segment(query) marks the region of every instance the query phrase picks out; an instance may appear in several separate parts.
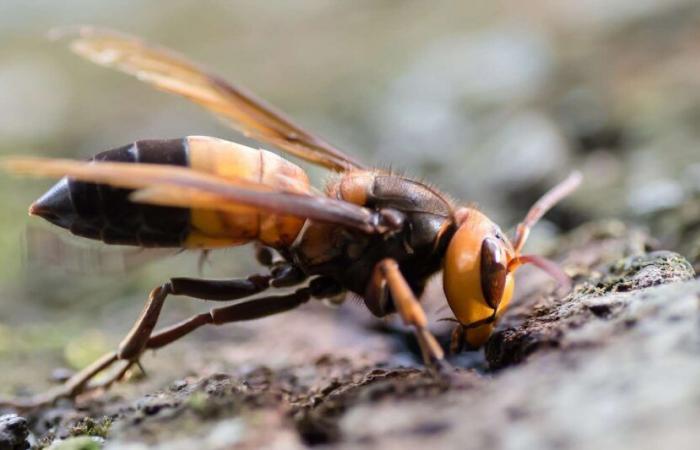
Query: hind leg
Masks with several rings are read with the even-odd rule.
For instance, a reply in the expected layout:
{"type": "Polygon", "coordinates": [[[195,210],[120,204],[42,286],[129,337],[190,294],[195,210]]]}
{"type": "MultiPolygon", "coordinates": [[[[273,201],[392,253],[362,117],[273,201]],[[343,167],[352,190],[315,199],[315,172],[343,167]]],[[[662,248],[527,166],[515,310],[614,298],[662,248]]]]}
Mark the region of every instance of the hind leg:
{"type": "Polygon", "coordinates": [[[283,273],[287,278],[281,277],[275,278],[269,275],[256,275],[243,279],[221,281],[174,278],[152,291],[141,315],[125,338],[120,343],[117,350],[104,355],[92,364],[74,375],[60,387],[25,401],[20,399],[0,399],[0,406],[7,406],[21,409],[34,407],[52,403],[59,398],[73,398],[86,390],[89,382],[120,360],[124,360],[125,364],[117,373],[125,374],[129,367],[138,362],[138,358],[146,348],[168,294],[185,295],[200,299],[219,301],[242,299],[263,291],[276,283],[286,284],[299,275],[291,269],[283,273]]]}

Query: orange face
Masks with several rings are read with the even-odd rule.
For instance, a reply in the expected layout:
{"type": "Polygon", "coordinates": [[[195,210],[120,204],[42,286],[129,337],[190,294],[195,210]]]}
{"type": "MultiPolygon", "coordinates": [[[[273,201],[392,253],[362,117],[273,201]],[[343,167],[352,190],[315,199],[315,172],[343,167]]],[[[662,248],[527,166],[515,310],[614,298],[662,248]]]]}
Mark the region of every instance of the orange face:
{"type": "Polygon", "coordinates": [[[501,315],[510,301],[513,294],[514,283],[513,274],[508,271],[509,262],[516,256],[513,247],[498,227],[482,213],[474,209],[462,209],[458,217],[459,226],[448,247],[444,262],[443,283],[448,303],[456,318],[465,329],[466,340],[472,347],[480,347],[488,338],[493,328],[493,320],[501,315]]]}

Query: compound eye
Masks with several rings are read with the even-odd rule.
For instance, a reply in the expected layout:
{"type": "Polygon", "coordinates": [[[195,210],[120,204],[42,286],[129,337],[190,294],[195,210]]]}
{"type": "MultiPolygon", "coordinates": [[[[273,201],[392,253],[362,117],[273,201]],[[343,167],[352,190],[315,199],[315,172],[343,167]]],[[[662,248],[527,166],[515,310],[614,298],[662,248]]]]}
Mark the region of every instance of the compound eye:
{"type": "Polygon", "coordinates": [[[501,243],[497,239],[486,237],[483,242],[481,249],[481,255],[480,274],[482,294],[487,304],[496,311],[502,298],[505,289],[507,274],[507,264],[501,243]]]}

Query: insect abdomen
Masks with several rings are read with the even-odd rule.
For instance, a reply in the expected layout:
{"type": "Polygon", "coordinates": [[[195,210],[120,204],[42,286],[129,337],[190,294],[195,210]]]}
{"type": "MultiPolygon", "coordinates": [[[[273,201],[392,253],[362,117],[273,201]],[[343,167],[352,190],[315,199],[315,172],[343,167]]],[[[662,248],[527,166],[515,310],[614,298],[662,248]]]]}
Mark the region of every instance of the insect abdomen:
{"type": "MultiPolygon", "coordinates": [[[[131,191],[108,186],[82,182],[64,177],[32,206],[31,211],[64,228],[79,236],[100,240],[110,244],[136,245],[148,247],[178,247],[185,240],[189,232],[190,222],[190,214],[188,209],[134,204],[128,198],[131,191]]],[[[171,140],[144,140],[97,154],[93,159],[97,161],[168,164],[182,166],[188,166],[187,146],[184,138],[171,140]]]]}
{"type": "MultiPolygon", "coordinates": [[[[109,244],[137,245],[147,247],[169,247],[208,248],[236,245],[256,239],[270,246],[289,245],[303,225],[303,219],[263,214],[250,207],[242,207],[224,212],[208,210],[166,207],[132,203],[128,198],[132,191],[101,184],[86,183],[64,178],[33,205],[32,212],[80,236],[104,241],[109,244]]],[[[254,149],[226,141],[207,137],[187,137],[182,139],[162,140],[144,140],[98,154],[93,160],[100,161],[178,165],[226,177],[235,177],[265,184],[273,188],[281,188],[308,193],[309,187],[307,176],[299,167],[267,151],[254,149]]]]}
{"type": "MultiPolygon", "coordinates": [[[[260,149],[255,149],[228,141],[204,137],[188,137],[188,143],[190,167],[195,170],[211,173],[227,178],[239,178],[264,185],[274,190],[279,189],[309,194],[311,190],[307,175],[301,168],[273,153],[260,149]]],[[[235,245],[255,240],[276,248],[289,246],[293,243],[304,224],[304,219],[294,217],[263,213],[252,207],[242,206],[233,210],[221,211],[196,209],[191,211],[191,230],[184,247],[213,247],[235,245]]]]}

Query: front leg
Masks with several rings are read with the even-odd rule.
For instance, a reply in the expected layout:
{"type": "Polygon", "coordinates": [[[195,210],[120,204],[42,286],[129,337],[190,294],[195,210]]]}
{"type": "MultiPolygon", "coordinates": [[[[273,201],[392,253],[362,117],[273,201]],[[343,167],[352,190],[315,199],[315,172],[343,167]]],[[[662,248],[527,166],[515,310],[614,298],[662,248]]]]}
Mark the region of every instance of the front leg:
{"type": "Polygon", "coordinates": [[[428,322],[424,311],[409,285],[400,271],[398,263],[394,259],[387,258],[376,264],[366,294],[367,305],[376,305],[386,310],[387,294],[387,288],[390,293],[395,308],[405,324],[412,327],[418,341],[425,364],[434,369],[441,371],[449,367],[444,358],[444,351],[427,327],[428,322]]]}

